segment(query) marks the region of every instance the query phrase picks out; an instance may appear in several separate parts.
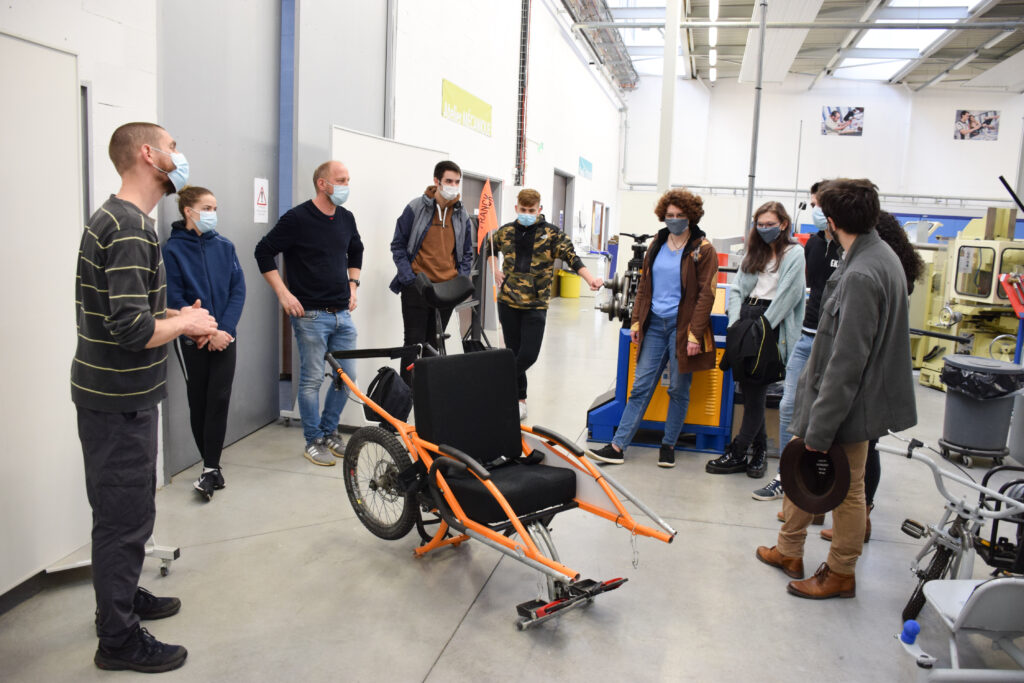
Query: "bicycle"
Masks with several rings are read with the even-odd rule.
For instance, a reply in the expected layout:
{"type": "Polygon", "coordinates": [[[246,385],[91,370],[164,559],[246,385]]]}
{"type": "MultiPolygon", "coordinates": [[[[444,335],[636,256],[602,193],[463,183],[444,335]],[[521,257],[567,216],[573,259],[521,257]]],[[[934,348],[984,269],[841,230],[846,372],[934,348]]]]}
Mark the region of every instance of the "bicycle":
{"type": "Polygon", "coordinates": [[[916,618],[925,604],[924,585],[930,581],[946,578],[968,579],[972,577],[976,554],[980,552],[984,561],[995,568],[994,576],[1002,572],[1021,573],[1024,569],[1024,543],[1020,533],[1024,527],[1024,499],[1024,487],[1024,477],[1003,484],[998,491],[986,486],[996,473],[1011,471],[1024,473],[1024,466],[1002,466],[991,469],[979,484],[972,479],[942,469],[929,457],[914,451],[924,448],[942,457],[942,452],[916,439],[905,439],[889,433],[908,444],[905,450],[880,444],[877,450],[922,462],[931,469],[938,491],[947,501],[942,515],[937,522],[926,526],[911,519],[904,520],[900,530],[914,538],[928,537],[927,543],[917,554],[911,565],[911,570],[919,580],[902,613],[902,621],[916,618]],[[998,537],[998,521],[994,521],[991,539],[982,539],[981,530],[988,519],[1008,521],[1017,525],[1017,542],[998,537]],[[979,492],[977,505],[968,502],[966,495],[958,498],[946,489],[944,478],[979,492]]]}

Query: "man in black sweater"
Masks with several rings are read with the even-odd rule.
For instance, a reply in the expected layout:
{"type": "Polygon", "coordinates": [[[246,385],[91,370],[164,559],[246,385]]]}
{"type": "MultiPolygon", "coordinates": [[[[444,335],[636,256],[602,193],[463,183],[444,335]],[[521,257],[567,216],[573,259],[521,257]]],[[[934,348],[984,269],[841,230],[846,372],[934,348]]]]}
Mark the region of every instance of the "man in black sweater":
{"type": "MultiPolygon", "coordinates": [[[[813,222],[819,231],[810,237],[805,246],[806,282],[810,292],[806,305],[801,337],[797,342],[788,360],[784,390],[779,406],[780,432],[780,453],[791,438],[788,428],[792,418],[798,379],[811,351],[817,327],[822,296],[826,282],[840,262],[839,245],[828,235],[827,220],[817,203],[817,194],[826,181],[820,181],[813,184],[810,189],[813,222]]],[[[752,492],[752,497],[757,500],[781,500],[784,493],[778,472],[770,483],[752,492]]],[[[816,524],[824,520],[816,517],[816,524]]]]}
{"type": "Polygon", "coordinates": [[[199,301],[179,311],[166,309],[165,273],[153,220],[148,215],[164,195],[176,192],[187,182],[187,160],[176,151],[176,143],[166,130],[152,123],[128,123],[116,129],[109,144],[109,155],[122,181],[121,188],[92,215],[81,237],[76,285],[78,341],[71,371],[71,389],[83,453],[87,494],[93,513],[92,544],[92,572],[96,601],[96,630],[100,642],[93,661],[100,669],[163,672],[183,666],[188,652],[182,646],[161,643],[139,625],[140,619],[158,619],[174,615],[181,607],[178,598],[158,598],[138,586],[146,546],[154,527],[158,414],[157,404],[166,396],[166,343],[185,333],[203,346],[218,326],[199,301]]]}
{"type": "MultiPolygon", "coordinates": [[[[316,197],[290,209],[255,247],[255,256],[261,272],[276,294],[284,311],[290,316],[300,357],[298,401],[306,446],[303,456],[318,466],[334,466],[336,457],[344,456],[344,445],[336,430],[347,396],[347,389],[330,389],[322,413],[319,406],[319,393],[325,374],[324,352],[355,349],[357,333],[349,312],[356,308],[363,247],[353,214],[341,206],[348,198],[349,171],[339,161],[328,161],[318,167],[313,175],[316,197]],[[281,278],[274,258],[283,252],[287,282],[281,278]]],[[[341,363],[346,373],[354,378],[354,361],[348,360],[341,363]]]]}

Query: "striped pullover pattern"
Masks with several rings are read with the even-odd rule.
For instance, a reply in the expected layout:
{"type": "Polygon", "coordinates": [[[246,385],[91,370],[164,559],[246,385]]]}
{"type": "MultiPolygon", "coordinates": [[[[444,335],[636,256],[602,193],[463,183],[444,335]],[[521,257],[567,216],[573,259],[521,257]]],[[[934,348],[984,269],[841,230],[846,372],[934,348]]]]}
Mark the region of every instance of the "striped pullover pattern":
{"type": "Polygon", "coordinates": [[[166,351],[164,347],[145,349],[155,330],[155,319],[166,316],[166,281],[159,243],[152,219],[135,206],[112,195],[92,216],[82,235],[76,279],[76,300],[78,340],[71,371],[72,400],[78,406],[105,412],[129,412],[154,406],[166,396],[166,351]]]}

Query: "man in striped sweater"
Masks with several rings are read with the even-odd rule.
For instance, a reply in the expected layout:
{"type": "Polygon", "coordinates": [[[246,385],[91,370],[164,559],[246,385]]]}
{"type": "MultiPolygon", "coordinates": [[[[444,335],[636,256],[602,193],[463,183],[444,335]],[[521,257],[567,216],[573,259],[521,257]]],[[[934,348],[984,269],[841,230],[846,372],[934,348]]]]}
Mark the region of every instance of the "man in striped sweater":
{"type": "Polygon", "coordinates": [[[203,344],[216,329],[216,322],[199,302],[180,311],[166,309],[165,273],[153,219],[148,216],[163,196],[178,191],[187,179],[187,160],[176,151],[176,143],[165,129],[150,123],[129,123],[117,128],[111,139],[108,153],[123,182],[118,193],[110,197],[89,220],[81,238],[76,286],[78,342],[71,372],[72,399],[77,408],[79,434],[83,451],[87,494],[93,512],[92,567],[97,606],[96,623],[99,645],[93,661],[98,668],[157,672],[180,668],[188,654],[183,646],[163,644],[138,625],[140,620],[172,616],[181,607],[178,598],[157,598],[138,586],[147,541],[154,527],[158,404],[166,395],[166,343],[185,333],[203,344]]]}

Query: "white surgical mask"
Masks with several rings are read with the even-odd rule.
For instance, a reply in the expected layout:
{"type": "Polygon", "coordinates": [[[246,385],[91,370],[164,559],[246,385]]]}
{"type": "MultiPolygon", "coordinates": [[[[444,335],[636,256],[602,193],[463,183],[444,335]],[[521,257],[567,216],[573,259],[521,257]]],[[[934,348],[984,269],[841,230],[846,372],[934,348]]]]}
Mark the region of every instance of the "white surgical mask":
{"type": "Polygon", "coordinates": [[[184,154],[177,152],[167,152],[156,147],[150,147],[154,150],[171,157],[171,161],[175,164],[175,168],[169,172],[154,165],[157,170],[166,174],[173,185],[176,192],[180,191],[187,183],[189,176],[189,164],[184,154]]]}
{"type": "Polygon", "coordinates": [[[335,206],[340,206],[346,202],[349,196],[350,189],[347,185],[336,184],[333,191],[329,196],[330,199],[335,206]]]}
{"type": "Polygon", "coordinates": [[[199,217],[195,224],[201,233],[206,233],[216,229],[218,217],[216,211],[198,211],[199,217]]]}
{"type": "Polygon", "coordinates": [[[447,201],[451,201],[455,199],[459,194],[459,186],[452,186],[442,185],[439,189],[441,196],[447,201]]]}

